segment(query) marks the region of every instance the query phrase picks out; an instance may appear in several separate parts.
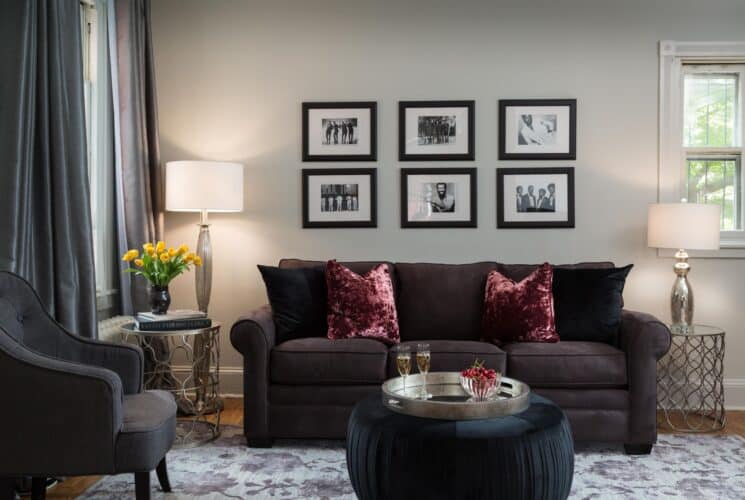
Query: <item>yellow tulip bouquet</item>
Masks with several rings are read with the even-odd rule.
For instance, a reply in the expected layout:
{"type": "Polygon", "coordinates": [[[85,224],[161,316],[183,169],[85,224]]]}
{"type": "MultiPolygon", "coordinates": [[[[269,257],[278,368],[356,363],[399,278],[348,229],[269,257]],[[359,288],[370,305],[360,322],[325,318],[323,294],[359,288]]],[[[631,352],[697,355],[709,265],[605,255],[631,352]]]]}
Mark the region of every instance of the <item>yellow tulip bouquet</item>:
{"type": "Polygon", "coordinates": [[[155,287],[166,287],[177,276],[189,270],[192,265],[201,267],[202,263],[201,257],[190,251],[187,245],[182,245],[177,248],[167,248],[165,242],[159,241],[155,245],[149,242],[144,244],[142,253],[136,249],[131,249],[123,255],[122,260],[126,262],[130,262],[135,265],[124,271],[137,275],[143,276],[155,287]]]}

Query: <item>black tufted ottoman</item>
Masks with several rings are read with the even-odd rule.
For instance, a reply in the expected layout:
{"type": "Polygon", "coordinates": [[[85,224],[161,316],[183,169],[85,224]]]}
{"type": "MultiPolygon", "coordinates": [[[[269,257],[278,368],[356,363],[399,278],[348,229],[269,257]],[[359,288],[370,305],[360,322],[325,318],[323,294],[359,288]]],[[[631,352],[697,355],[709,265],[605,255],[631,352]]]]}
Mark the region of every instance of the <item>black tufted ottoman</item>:
{"type": "Polygon", "coordinates": [[[393,412],[383,405],[379,394],[363,400],[354,409],[349,421],[347,433],[347,467],[354,490],[360,500],[377,499],[543,499],[566,499],[570,492],[574,467],[574,449],[567,418],[558,406],[543,397],[532,395],[530,407],[522,413],[507,417],[483,420],[451,421],[414,417],[393,412]]]}

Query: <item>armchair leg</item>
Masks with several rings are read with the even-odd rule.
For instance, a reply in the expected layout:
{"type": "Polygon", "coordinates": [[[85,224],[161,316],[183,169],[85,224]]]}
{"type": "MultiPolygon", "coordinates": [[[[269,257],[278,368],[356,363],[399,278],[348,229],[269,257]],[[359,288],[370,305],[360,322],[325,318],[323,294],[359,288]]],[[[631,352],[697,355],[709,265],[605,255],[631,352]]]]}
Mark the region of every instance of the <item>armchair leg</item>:
{"type": "Polygon", "coordinates": [[[156,471],[159,482],[163,491],[164,492],[168,493],[172,491],[168,476],[166,460],[166,457],[164,456],[157,466],[156,471]]]}
{"type": "Polygon", "coordinates": [[[150,471],[146,472],[135,472],[135,486],[136,500],[150,500],[151,496],[150,485],[150,471]]]}
{"type": "Polygon", "coordinates": [[[648,455],[652,452],[653,444],[630,444],[626,443],[628,444],[624,444],[625,453],[628,455],[648,455]]]}
{"type": "Polygon", "coordinates": [[[32,477],[32,491],[31,496],[32,500],[44,500],[46,497],[46,488],[47,484],[46,477],[32,477]]]}
{"type": "Polygon", "coordinates": [[[8,477],[0,477],[0,500],[15,500],[16,496],[15,492],[15,488],[16,478],[8,477]]]}

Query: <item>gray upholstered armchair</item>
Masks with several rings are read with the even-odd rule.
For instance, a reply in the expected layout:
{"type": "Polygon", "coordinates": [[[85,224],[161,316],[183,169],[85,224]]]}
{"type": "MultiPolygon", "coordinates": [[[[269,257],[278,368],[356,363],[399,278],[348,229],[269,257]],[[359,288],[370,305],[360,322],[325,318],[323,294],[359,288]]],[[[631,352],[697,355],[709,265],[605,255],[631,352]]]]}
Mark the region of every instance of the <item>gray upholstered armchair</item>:
{"type": "Polygon", "coordinates": [[[112,344],[82,338],[67,331],[45,311],[38,296],[28,282],[12,273],[0,271],[0,378],[4,386],[0,416],[0,500],[14,497],[13,484],[16,477],[33,477],[34,498],[44,498],[46,477],[135,473],[137,500],[150,498],[150,472],[155,469],[163,491],[170,491],[165,457],[175,438],[176,405],[171,395],[161,391],[142,391],[143,355],[138,347],[122,344],[112,344]]]}

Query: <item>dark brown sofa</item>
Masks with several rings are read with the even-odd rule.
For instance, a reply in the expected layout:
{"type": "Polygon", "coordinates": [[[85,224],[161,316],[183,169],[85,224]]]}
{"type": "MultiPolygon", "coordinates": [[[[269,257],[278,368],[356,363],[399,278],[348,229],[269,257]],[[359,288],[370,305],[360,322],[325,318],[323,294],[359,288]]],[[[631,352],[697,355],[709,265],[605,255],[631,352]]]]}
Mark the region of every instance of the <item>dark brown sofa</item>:
{"type": "MultiPolygon", "coordinates": [[[[563,408],[569,418],[575,441],[623,442],[628,453],[648,453],[656,439],[656,362],[669,349],[670,333],[664,324],[648,314],[624,310],[618,346],[594,342],[524,343],[508,344],[502,348],[480,341],[484,287],[489,271],[496,269],[515,280],[521,280],[535,269],[536,265],[510,265],[488,262],[470,264],[388,263],[394,286],[402,343],[429,342],[432,353],[432,371],[459,371],[478,358],[487,364],[529,384],[534,391],[551,399],[563,408]]],[[[378,391],[382,382],[397,375],[387,346],[377,341],[364,339],[332,340],[320,336],[290,340],[277,345],[271,308],[264,306],[238,319],[231,329],[231,343],[244,355],[245,433],[249,446],[270,446],[273,438],[344,438],[348,416],[357,401],[378,391]]],[[[287,268],[322,265],[322,262],[283,259],[279,267],[287,268]]],[[[344,264],[362,275],[378,262],[353,262],[344,264]]],[[[585,263],[561,267],[611,267],[612,263],[585,263]]]]}

